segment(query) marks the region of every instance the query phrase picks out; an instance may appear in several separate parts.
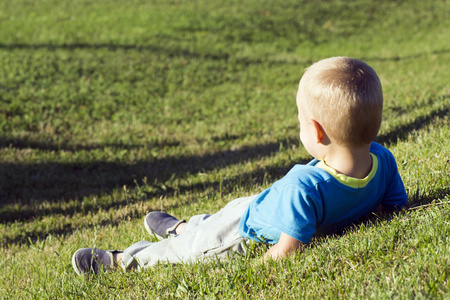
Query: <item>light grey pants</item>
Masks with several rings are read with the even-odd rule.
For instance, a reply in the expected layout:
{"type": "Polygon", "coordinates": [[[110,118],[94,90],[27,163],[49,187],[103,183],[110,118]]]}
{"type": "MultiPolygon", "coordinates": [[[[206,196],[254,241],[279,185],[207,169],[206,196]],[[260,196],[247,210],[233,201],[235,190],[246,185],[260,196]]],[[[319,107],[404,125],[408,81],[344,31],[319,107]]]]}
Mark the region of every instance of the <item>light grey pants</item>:
{"type": "Polygon", "coordinates": [[[182,234],[154,243],[143,241],[134,244],[124,251],[122,259],[122,267],[125,269],[137,268],[139,270],[147,268],[160,262],[176,263],[187,262],[191,262],[213,257],[221,258],[226,256],[228,251],[232,250],[240,253],[244,253],[244,249],[242,244],[245,240],[238,232],[238,228],[239,222],[244,212],[256,195],[247,197],[239,198],[229,202],[226,206],[213,215],[206,214],[193,216],[186,225],[182,234]]]}

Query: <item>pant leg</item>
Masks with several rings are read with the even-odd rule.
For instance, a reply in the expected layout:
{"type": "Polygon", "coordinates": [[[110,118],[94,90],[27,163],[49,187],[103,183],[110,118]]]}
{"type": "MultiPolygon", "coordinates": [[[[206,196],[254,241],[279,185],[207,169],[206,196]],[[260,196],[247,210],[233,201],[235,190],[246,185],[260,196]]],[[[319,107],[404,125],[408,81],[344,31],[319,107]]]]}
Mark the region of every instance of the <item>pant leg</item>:
{"type": "Polygon", "coordinates": [[[245,252],[242,244],[245,239],[238,234],[238,227],[241,217],[248,206],[255,196],[250,196],[236,199],[230,202],[218,212],[212,215],[200,215],[192,217],[187,224],[183,233],[177,236],[154,243],[143,241],[134,244],[125,250],[122,259],[122,267],[125,269],[137,268],[139,270],[147,268],[159,262],[177,263],[186,262],[191,262],[212,257],[225,257],[228,251],[232,250],[241,253],[245,252]]]}
{"type": "Polygon", "coordinates": [[[201,225],[200,224],[206,221],[212,215],[206,214],[202,214],[198,215],[192,216],[186,224],[183,230],[183,233],[188,232],[192,230],[196,230],[197,227],[201,225]]]}

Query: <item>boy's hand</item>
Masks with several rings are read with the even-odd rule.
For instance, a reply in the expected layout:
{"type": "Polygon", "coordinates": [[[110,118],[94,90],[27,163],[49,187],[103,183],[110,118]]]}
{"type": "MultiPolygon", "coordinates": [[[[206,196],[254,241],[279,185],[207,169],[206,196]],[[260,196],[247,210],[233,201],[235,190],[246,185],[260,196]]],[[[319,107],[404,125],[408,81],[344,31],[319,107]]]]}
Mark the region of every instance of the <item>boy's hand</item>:
{"type": "Polygon", "coordinates": [[[261,257],[260,261],[265,261],[269,259],[276,259],[287,256],[287,255],[296,251],[299,247],[303,243],[296,239],[282,232],[278,243],[274,245],[267,251],[263,257],[261,257]]]}

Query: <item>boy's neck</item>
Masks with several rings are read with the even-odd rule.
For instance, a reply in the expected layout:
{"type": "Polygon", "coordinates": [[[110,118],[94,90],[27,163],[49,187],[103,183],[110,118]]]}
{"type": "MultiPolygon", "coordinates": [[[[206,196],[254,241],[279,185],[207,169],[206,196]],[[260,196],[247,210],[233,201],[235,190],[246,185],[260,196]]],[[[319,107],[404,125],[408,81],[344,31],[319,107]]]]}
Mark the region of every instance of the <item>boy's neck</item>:
{"type": "Polygon", "coordinates": [[[323,160],[325,164],[334,169],[337,173],[345,175],[350,177],[357,178],[361,179],[366,177],[370,172],[372,168],[372,158],[370,154],[370,144],[357,148],[353,148],[343,147],[339,145],[328,145],[328,150],[324,156],[323,160]]]}

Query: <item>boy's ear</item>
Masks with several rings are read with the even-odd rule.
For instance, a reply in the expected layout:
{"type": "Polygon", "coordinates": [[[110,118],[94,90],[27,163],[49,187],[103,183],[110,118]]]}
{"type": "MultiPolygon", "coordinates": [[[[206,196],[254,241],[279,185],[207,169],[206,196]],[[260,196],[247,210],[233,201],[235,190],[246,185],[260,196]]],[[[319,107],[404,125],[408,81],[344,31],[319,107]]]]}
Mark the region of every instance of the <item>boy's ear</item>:
{"type": "Polygon", "coordinates": [[[321,124],[315,120],[311,119],[310,122],[314,130],[314,134],[316,141],[316,143],[324,143],[325,132],[321,124]]]}

